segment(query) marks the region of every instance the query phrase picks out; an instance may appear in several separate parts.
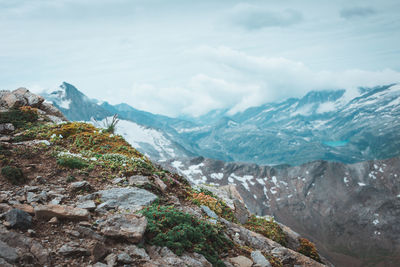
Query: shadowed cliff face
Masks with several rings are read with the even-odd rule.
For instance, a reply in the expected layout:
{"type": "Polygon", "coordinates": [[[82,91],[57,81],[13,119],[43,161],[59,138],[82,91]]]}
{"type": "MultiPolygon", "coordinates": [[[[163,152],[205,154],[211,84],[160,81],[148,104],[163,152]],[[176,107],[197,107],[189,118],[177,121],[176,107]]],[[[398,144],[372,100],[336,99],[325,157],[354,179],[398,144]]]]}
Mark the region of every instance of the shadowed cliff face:
{"type": "Polygon", "coordinates": [[[295,230],[309,237],[318,244],[322,254],[338,266],[396,266],[396,262],[400,262],[400,227],[398,223],[400,216],[400,158],[376,161],[371,161],[348,165],[340,163],[321,161],[317,161],[293,167],[287,166],[262,167],[253,164],[229,163],[201,158],[190,160],[172,160],[168,163],[187,177],[194,183],[208,183],[222,185],[231,183],[236,184],[249,209],[253,212],[260,215],[273,215],[279,221],[291,227],[295,230]]]}

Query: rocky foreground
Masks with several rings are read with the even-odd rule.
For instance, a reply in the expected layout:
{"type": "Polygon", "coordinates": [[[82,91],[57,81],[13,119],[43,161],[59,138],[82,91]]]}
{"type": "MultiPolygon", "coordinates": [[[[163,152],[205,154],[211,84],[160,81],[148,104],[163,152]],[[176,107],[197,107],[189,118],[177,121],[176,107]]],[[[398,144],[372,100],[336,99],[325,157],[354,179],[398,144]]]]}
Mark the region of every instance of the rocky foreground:
{"type": "Polygon", "coordinates": [[[113,134],[113,126],[109,125],[104,130],[85,123],[67,122],[64,116],[53,106],[24,88],[13,91],[0,91],[0,266],[240,266],[324,266],[324,261],[311,243],[286,227],[268,219],[249,214],[240,195],[234,186],[214,187],[203,185],[192,188],[184,178],[152,164],[148,159],[133,148],[122,137],[113,134]]]}

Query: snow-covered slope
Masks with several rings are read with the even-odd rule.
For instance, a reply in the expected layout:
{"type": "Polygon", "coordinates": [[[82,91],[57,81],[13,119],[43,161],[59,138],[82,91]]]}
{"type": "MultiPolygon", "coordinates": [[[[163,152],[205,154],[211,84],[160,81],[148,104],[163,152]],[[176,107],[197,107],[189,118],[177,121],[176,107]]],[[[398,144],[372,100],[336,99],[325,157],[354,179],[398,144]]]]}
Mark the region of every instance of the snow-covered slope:
{"type": "MultiPolygon", "coordinates": [[[[145,154],[149,157],[156,160],[160,161],[164,161],[171,158],[178,157],[183,157],[187,156],[186,152],[182,149],[165,133],[159,130],[152,128],[140,125],[134,122],[126,120],[119,120],[117,124],[116,130],[115,134],[119,134],[123,136],[129,143],[141,152],[145,154]]],[[[106,125],[108,120],[108,122],[112,121],[112,117],[108,117],[100,121],[91,121],[91,123],[95,124],[100,127],[106,125]]]]}
{"type": "Polygon", "coordinates": [[[195,152],[201,156],[229,161],[241,161],[262,164],[286,164],[296,165],[310,161],[320,159],[350,163],[366,160],[387,158],[400,155],[400,85],[389,85],[364,90],[352,95],[347,91],[343,90],[310,92],[301,99],[291,98],[279,103],[270,103],[257,107],[250,108],[241,113],[229,117],[226,113],[215,112],[221,116],[217,122],[211,125],[200,125],[192,131],[186,131],[181,134],[189,142],[196,143],[195,152]]]}

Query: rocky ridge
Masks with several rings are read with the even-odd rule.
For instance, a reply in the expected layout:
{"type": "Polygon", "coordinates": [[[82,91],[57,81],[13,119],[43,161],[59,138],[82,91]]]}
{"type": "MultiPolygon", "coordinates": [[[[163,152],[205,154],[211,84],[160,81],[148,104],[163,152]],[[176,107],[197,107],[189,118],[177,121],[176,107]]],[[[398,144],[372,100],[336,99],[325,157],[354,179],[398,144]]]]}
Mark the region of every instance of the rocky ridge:
{"type": "Polygon", "coordinates": [[[85,123],[67,122],[60,111],[40,97],[22,88],[13,91],[0,91],[0,165],[1,169],[0,184],[0,266],[226,266],[324,266],[323,261],[311,243],[306,243],[295,233],[271,220],[250,216],[236,187],[230,186],[224,188],[201,186],[194,188],[181,176],[155,165],[125,141],[121,136],[115,135],[108,129],[100,129],[85,123]]]}

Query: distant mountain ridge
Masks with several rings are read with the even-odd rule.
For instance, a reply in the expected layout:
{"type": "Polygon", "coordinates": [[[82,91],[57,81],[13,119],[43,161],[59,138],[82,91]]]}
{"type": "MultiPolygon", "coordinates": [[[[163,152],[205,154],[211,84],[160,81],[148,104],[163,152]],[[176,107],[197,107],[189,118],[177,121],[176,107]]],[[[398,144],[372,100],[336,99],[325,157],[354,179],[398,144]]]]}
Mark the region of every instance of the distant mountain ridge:
{"type": "Polygon", "coordinates": [[[384,160],[367,161],[353,164],[346,164],[319,160],[296,166],[281,165],[275,166],[260,166],[252,164],[219,161],[200,157],[188,159],[173,159],[163,163],[162,165],[185,176],[193,184],[209,184],[216,187],[231,184],[235,185],[250,211],[255,214],[274,216],[276,220],[287,225],[296,231],[308,237],[318,245],[322,254],[326,256],[335,266],[397,266],[400,261],[400,228],[398,222],[400,215],[400,157],[384,160]]]}
{"type": "MultiPolygon", "coordinates": [[[[251,107],[240,113],[229,115],[227,109],[215,110],[197,118],[172,118],[138,110],[126,104],[112,105],[106,102],[99,104],[90,99],[69,83],[63,83],[57,91],[43,96],[50,101],[72,120],[89,120],[93,117],[100,120],[118,113],[120,119],[130,121],[146,128],[151,128],[170,142],[170,153],[158,153],[159,148],[153,147],[157,140],[140,146],[141,152],[148,154],[155,160],[164,160],[181,156],[202,156],[227,161],[251,162],[263,165],[287,164],[297,165],[318,159],[351,163],[374,159],[390,158],[400,155],[400,85],[395,84],[370,88],[361,88],[357,97],[349,97],[344,90],[311,91],[302,98],[290,98],[280,103],[269,103],[256,107],[251,107]]],[[[133,132],[129,139],[135,139],[133,132]]]]}

